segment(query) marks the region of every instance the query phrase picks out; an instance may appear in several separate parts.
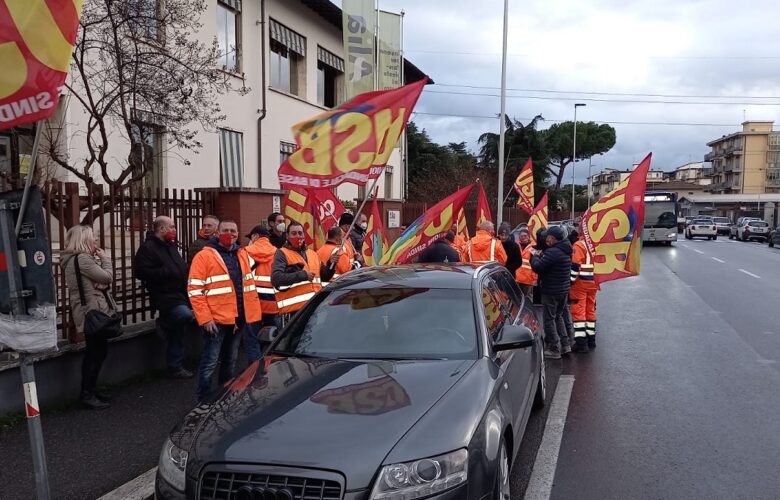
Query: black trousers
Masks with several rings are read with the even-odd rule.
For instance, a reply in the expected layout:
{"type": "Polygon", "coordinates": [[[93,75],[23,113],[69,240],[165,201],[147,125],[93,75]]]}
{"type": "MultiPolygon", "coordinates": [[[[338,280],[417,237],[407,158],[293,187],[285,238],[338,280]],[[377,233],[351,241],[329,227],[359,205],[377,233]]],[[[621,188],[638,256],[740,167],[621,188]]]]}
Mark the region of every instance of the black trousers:
{"type": "Polygon", "coordinates": [[[92,392],[96,389],[98,376],[107,353],[108,340],[104,337],[87,336],[86,339],[86,347],[83,358],[82,365],[82,391],[88,392],[92,392]]]}
{"type": "Polygon", "coordinates": [[[569,345],[569,338],[564,319],[565,310],[568,305],[568,294],[553,295],[542,294],[543,316],[545,339],[545,346],[554,351],[559,351],[562,345],[569,345]]]}

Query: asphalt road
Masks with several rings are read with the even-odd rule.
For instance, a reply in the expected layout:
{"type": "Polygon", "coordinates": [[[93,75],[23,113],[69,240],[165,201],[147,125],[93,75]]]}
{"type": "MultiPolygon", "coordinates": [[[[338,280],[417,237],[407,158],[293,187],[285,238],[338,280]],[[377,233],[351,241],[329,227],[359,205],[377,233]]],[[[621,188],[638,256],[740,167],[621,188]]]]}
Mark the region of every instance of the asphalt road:
{"type": "MultiPolygon", "coordinates": [[[[680,241],[672,248],[646,246],[642,256],[642,276],[605,284],[599,297],[598,350],[561,361],[562,372],[576,378],[563,434],[550,499],[700,499],[721,498],[780,499],[780,310],[780,252],[764,245],[720,239],[716,241],[680,241]]],[[[522,498],[524,483],[516,479],[532,467],[535,440],[513,468],[517,488],[512,498],[522,498]]]]}

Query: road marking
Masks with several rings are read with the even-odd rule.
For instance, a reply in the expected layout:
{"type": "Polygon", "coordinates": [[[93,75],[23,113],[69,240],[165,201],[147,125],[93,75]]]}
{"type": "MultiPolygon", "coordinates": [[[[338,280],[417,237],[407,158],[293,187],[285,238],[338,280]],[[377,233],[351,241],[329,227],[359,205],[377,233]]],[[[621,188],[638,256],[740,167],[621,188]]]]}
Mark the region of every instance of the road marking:
{"type": "Polygon", "coordinates": [[[681,243],[679,243],[680,246],[685,248],[689,248],[688,245],[681,243]]]}
{"type": "Polygon", "coordinates": [[[715,257],[712,257],[712,259],[720,263],[725,263],[725,261],[715,257]]]}
{"type": "Polygon", "coordinates": [[[154,485],[157,468],[157,466],[125,484],[99,498],[98,500],[145,500],[154,497],[154,485]]]}
{"type": "Polygon", "coordinates": [[[696,249],[692,249],[696,252],[703,255],[704,253],[703,251],[696,249]]]}
{"type": "Polygon", "coordinates": [[[761,358],[756,361],[760,364],[776,364],[777,362],[778,361],[771,359],[767,359],[761,358]]]}
{"type": "Polygon", "coordinates": [[[534,464],[528,487],[524,496],[525,500],[549,500],[556,470],[562,437],[574,382],[574,375],[561,375],[559,379],[554,397],[548,415],[542,440],[534,464]]]}
{"type": "Polygon", "coordinates": [[[761,277],[757,275],[740,268],[739,271],[752,277],[759,279],[761,279],[761,277]]]}

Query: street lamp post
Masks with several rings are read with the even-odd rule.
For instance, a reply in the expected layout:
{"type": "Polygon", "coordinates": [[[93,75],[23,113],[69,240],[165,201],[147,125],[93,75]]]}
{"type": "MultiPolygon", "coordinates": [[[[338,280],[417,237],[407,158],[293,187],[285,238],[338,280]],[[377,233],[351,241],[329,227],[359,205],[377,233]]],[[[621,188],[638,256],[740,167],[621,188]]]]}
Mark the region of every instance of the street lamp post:
{"type": "Polygon", "coordinates": [[[500,114],[499,118],[500,122],[499,147],[498,154],[498,182],[497,205],[497,212],[495,222],[496,231],[502,222],[503,210],[504,156],[505,138],[506,89],[507,53],[508,21],[508,10],[509,0],[505,0],[504,4],[503,27],[502,62],[501,79],[500,106],[500,114]]]}
{"type": "Polygon", "coordinates": [[[575,176],[576,154],[576,141],[577,119],[577,108],[587,106],[583,103],[574,103],[574,121],[573,144],[572,173],[572,191],[571,214],[571,219],[574,220],[575,200],[575,176]]]}
{"type": "Polygon", "coordinates": [[[588,210],[591,206],[592,200],[592,164],[592,159],[593,158],[589,157],[589,162],[588,179],[587,188],[588,206],[588,210]]]}

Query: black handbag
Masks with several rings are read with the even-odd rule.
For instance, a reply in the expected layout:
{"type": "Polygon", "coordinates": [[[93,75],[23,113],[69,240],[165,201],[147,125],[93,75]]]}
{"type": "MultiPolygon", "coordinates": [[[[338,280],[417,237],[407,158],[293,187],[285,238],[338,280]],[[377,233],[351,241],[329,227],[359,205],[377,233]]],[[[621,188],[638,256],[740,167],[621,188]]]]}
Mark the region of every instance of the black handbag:
{"type": "MultiPolygon", "coordinates": [[[[120,336],[122,332],[121,324],[123,317],[115,310],[108,314],[95,309],[85,312],[84,331],[86,337],[111,339],[120,336]]],[[[87,302],[85,296],[79,262],[79,255],[75,255],[75,268],[80,300],[83,307],[87,308],[87,302]]],[[[106,290],[101,290],[109,306],[113,306],[113,302],[108,294],[106,290]]]]}

